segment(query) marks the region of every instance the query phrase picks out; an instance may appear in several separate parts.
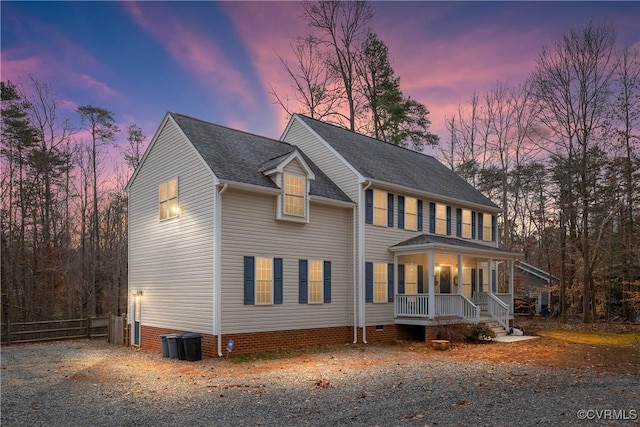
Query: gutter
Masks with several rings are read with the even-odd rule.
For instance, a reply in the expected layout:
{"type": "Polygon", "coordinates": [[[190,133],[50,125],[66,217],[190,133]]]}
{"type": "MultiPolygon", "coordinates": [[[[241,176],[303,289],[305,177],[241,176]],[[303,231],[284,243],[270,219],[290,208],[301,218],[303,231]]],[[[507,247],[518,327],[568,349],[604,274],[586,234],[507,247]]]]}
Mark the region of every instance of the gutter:
{"type": "Polygon", "coordinates": [[[222,196],[228,188],[228,184],[224,183],[222,187],[217,193],[215,198],[214,217],[214,305],[215,331],[217,338],[217,351],[219,357],[223,357],[222,348],[222,337],[221,333],[222,329],[221,324],[222,319],[221,312],[221,238],[222,216],[222,196]]]}
{"type": "Polygon", "coordinates": [[[365,219],[364,217],[366,208],[364,200],[366,190],[372,185],[372,181],[365,181],[364,186],[359,193],[358,232],[359,243],[358,250],[358,254],[359,258],[358,262],[359,282],[359,303],[360,319],[362,326],[362,342],[367,345],[366,336],[366,320],[365,297],[365,270],[365,219]]]}

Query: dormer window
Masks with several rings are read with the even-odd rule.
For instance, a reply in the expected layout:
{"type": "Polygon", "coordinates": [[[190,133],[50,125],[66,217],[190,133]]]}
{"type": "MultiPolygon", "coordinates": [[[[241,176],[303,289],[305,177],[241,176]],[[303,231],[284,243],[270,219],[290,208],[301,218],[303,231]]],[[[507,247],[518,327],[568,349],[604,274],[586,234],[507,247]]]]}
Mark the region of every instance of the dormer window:
{"type": "Polygon", "coordinates": [[[307,185],[305,177],[288,174],[284,174],[284,202],[283,211],[285,215],[289,215],[301,217],[305,217],[305,198],[307,185]]]}

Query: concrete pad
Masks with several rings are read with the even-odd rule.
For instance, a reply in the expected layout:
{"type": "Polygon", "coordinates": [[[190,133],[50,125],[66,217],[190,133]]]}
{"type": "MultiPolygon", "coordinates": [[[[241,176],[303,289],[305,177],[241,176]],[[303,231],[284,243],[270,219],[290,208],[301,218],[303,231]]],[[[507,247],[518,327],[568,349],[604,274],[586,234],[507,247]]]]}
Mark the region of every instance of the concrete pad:
{"type": "Polygon", "coordinates": [[[520,336],[506,335],[502,335],[504,336],[500,336],[493,338],[493,341],[498,342],[508,342],[508,343],[528,340],[541,338],[538,336],[520,336]]]}

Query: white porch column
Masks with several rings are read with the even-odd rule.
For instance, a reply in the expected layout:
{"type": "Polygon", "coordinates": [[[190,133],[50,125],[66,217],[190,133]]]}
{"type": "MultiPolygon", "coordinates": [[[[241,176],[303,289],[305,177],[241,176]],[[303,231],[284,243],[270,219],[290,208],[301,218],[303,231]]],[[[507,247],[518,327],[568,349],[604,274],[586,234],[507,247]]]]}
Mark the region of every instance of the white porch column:
{"type": "Polygon", "coordinates": [[[428,313],[428,317],[432,320],[435,316],[435,268],[434,255],[433,251],[428,251],[428,313]]]}
{"type": "Polygon", "coordinates": [[[458,296],[463,294],[462,290],[463,286],[462,273],[463,271],[462,266],[463,256],[458,254],[457,259],[458,266],[457,271],[457,292],[458,296]]]}
{"type": "Polygon", "coordinates": [[[399,278],[398,271],[398,255],[394,253],[394,318],[397,317],[397,306],[398,284],[398,276],[399,278]]]}
{"type": "Polygon", "coordinates": [[[493,259],[489,257],[488,264],[488,284],[489,290],[488,288],[488,293],[493,294],[493,285],[494,287],[493,278],[493,259]]]}
{"type": "Polygon", "coordinates": [[[514,310],[514,260],[510,260],[509,263],[509,282],[510,304],[510,309],[511,313],[509,314],[513,314],[514,310]]]}

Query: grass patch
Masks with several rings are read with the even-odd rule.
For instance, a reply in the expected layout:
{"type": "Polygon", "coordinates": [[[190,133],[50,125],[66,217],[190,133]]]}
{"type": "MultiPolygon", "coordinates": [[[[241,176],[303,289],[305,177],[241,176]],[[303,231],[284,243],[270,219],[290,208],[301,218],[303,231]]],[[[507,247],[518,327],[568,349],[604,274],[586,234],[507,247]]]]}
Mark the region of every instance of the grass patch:
{"type": "Polygon", "coordinates": [[[547,337],[562,341],[581,344],[622,346],[640,343],[640,332],[613,333],[609,332],[581,331],[553,330],[540,330],[537,334],[544,337],[547,337]]]}
{"type": "Polygon", "coordinates": [[[262,352],[233,356],[230,360],[234,363],[240,364],[250,362],[266,361],[292,358],[307,354],[323,353],[343,350],[346,346],[332,345],[316,345],[318,346],[313,346],[297,348],[289,348],[276,351],[262,352]]]}

